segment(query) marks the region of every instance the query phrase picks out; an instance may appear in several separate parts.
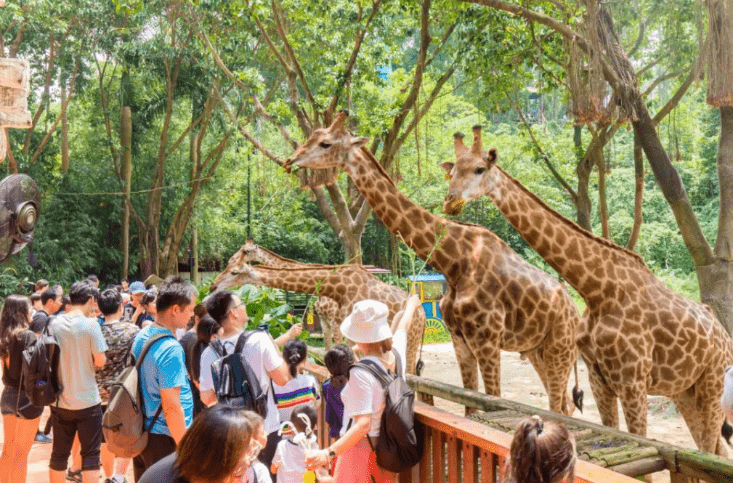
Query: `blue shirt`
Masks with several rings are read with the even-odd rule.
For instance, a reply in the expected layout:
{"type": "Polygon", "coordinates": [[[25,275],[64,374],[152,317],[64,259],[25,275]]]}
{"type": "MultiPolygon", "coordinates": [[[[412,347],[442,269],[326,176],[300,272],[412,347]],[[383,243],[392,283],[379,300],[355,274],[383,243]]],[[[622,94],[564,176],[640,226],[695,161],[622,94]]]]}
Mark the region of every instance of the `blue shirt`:
{"type": "MultiPolygon", "coordinates": [[[[193,399],[187,375],[184,350],[169,330],[160,327],[148,326],[138,333],[133,342],[132,351],[135,358],[139,358],[144,345],[151,336],[160,333],[167,333],[170,337],[156,341],[147,354],[142,364],[140,373],[145,411],[145,421],[146,427],[150,423],[161,403],[160,390],[180,387],[180,399],[184,414],[186,427],[190,427],[193,417],[193,399]]],[[[150,433],[172,436],[165,420],[165,414],[162,410],[150,433]]]]}

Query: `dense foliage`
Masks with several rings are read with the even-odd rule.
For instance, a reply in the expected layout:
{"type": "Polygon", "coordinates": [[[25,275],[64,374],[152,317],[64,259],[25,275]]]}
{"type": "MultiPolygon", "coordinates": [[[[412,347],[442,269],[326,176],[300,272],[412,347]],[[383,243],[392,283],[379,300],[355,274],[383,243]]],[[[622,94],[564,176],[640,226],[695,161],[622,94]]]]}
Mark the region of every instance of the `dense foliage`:
{"type": "MultiPolygon", "coordinates": [[[[29,105],[40,117],[28,141],[24,130],[9,131],[17,167],[33,176],[43,191],[43,210],[36,234],[37,267],[30,267],[25,252],[0,270],[0,296],[41,277],[67,285],[89,273],[97,273],[105,284],[118,281],[123,256],[121,250],[122,182],[120,174],[120,107],[131,106],[133,115],[131,203],[140,220],[131,224],[131,273],[139,276],[143,231],[158,217],[159,250],[178,222],[180,208],[191,199],[191,215],[172,250],[180,270],[188,271],[193,229],[197,229],[199,269],[218,271],[251,233],[256,242],[286,257],[313,263],[342,263],[345,250],[309,190],[304,190],[261,150],[253,151],[249,133],[275,157],[286,159],[294,147],[283,141],[282,129],[287,129],[295,142],[303,141],[294,112],[298,106],[307,111],[303,91],[293,107],[290,91],[260,30],[274,29],[270,2],[117,2],[103,6],[85,0],[31,1],[9,3],[0,13],[5,56],[23,24],[26,30],[17,54],[32,61],[34,86],[29,105]],[[68,107],[68,133],[53,126],[64,108],[55,93],[75,79],[68,107]],[[217,67],[200,35],[205,31],[237,81],[252,91],[244,91],[217,67]],[[214,169],[196,174],[206,181],[195,189],[193,151],[199,150],[199,162],[208,157],[214,169]],[[254,91],[276,123],[264,118],[250,99],[254,91]],[[158,212],[146,215],[153,193],[160,194],[158,212]],[[64,167],[62,137],[69,141],[69,165],[64,167]],[[49,72],[49,47],[59,52],[49,72]],[[150,179],[161,173],[161,186],[151,185],[150,179]],[[165,153],[164,172],[160,173],[160,152],[165,153]]],[[[562,42],[545,31],[535,31],[521,21],[488,9],[442,0],[431,7],[432,37],[447,39],[424,73],[417,100],[418,110],[440,82],[446,82],[388,165],[401,190],[434,213],[440,213],[447,185],[438,163],[453,160],[452,136],[455,131],[470,132],[472,124],[484,125],[484,145],[498,147],[501,166],[556,210],[571,219],[577,218],[572,198],[550,173],[537,150],[539,145],[561,177],[574,186],[577,154],[561,69],[548,60],[562,55],[562,42]],[[515,107],[528,119],[537,142],[532,140],[515,107]],[[441,77],[449,68],[455,71],[447,81],[441,77]],[[538,51],[524,57],[539,42],[538,51]]],[[[340,70],[351,50],[354,37],[378,3],[335,1],[321,2],[290,0],[277,3],[292,49],[297,52],[316,105],[327,105],[334,91],[343,93],[338,106],[352,109],[356,133],[382,140],[399,113],[418,61],[420,38],[420,7],[416,2],[400,1],[380,6],[350,78],[344,78],[340,70]]],[[[719,128],[718,112],[706,107],[703,84],[694,86],[659,126],[659,133],[684,182],[707,239],[713,241],[717,232],[718,184],[715,161],[719,128]]],[[[636,10],[620,4],[615,12],[620,37],[630,46],[639,27],[639,13],[649,20],[638,62],[659,61],[645,73],[642,83],[690,64],[697,54],[696,9],[681,0],[651,13],[653,2],[641,2],[636,10]]],[[[697,299],[695,269],[673,216],[651,173],[646,173],[642,232],[635,250],[672,288],[697,299]]],[[[625,246],[633,224],[634,188],[633,133],[622,127],[605,147],[610,237],[625,246]]],[[[398,278],[423,266],[371,215],[362,237],[363,263],[392,268],[398,278]]],[[[487,199],[469,204],[459,219],[488,227],[530,262],[549,270],[487,199]]],[[[673,76],[648,96],[650,105],[662,106],[682,80],[673,76]]],[[[598,174],[594,169],[590,184],[594,233],[600,232],[597,192],[598,174]]],[[[351,193],[345,176],[338,180],[342,192],[351,193]]],[[[583,130],[583,145],[590,143],[590,132],[583,130]]]]}

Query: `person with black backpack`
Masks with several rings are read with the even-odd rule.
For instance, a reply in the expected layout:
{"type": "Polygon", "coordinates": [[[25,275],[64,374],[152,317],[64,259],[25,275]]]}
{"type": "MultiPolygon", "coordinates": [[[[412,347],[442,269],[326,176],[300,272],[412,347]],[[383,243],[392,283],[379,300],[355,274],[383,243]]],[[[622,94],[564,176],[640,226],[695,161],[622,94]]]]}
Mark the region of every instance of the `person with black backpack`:
{"type": "Polygon", "coordinates": [[[390,483],[396,481],[396,472],[406,470],[420,459],[422,443],[418,439],[413,422],[413,408],[414,396],[404,381],[407,332],[413,319],[414,306],[420,303],[413,295],[404,314],[396,323],[394,335],[388,321],[389,310],[385,304],[374,300],[363,300],[355,304],[351,314],[340,324],[341,331],[345,338],[356,343],[364,356],[358,363],[351,364],[348,355],[342,351],[330,351],[326,356],[332,364],[329,368],[333,377],[345,376],[348,380],[341,393],[344,409],[344,423],[340,437],[327,448],[312,453],[305,461],[310,469],[321,466],[329,467],[332,459],[337,457],[334,478],[337,483],[390,483]]]}
{"type": "Polygon", "coordinates": [[[27,458],[32,446],[43,407],[35,407],[29,400],[24,388],[22,370],[23,351],[36,341],[36,336],[29,328],[30,316],[32,308],[29,297],[21,295],[10,295],[6,299],[0,314],[0,357],[2,361],[2,381],[4,385],[0,399],[0,409],[2,414],[4,435],[0,465],[0,481],[12,483],[25,483],[27,470],[27,458]]]}
{"type": "Polygon", "coordinates": [[[142,360],[139,371],[143,402],[144,428],[149,431],[145,448],[133,458],[133,465],[135,481],[139,481],[143,473],[154,464],[174,452],[193,419],[193,399],[185,363],[184,350],[175,337],[176,330],[185,328],[192,316],[196,303],[197,291],[193,285],[179,277],[170,277],[161,284],[156,301],[157,315],[154,323],[142,329],[133,340],[132,353],[136,361],[140,358],[147,341],[155,337],[162,337],[153,342],[142,360]]]}
{"type": "Polygon", "coordinates": [[[222,326],[223,332],[218,341],[213,341],[201,354],[200,377],[199,383],[202,401],[209,406],[217,402],[241,407],[255,411],[264,418],[264,430],[267,435],[267,444],[260,454],[259,460],[269,468],[280,438],[277,433],[280,426],[278,412],[272,392],[271,382],[283,386],[292,378],[289,368],[280,355],[269,333],[265,331],[244,332],[248,321],[246,306],[237,295],[229,291],[221,290],[210,294],[206,302],[208,314],[222,326]]]}

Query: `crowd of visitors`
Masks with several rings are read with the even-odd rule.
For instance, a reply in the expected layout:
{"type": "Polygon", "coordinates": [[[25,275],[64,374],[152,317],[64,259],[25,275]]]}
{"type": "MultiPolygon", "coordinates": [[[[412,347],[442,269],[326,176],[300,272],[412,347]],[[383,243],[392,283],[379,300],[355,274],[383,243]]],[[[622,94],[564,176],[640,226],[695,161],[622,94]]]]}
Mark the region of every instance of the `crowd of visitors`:
{"type": "MultiPolygon", "coordinates": [[[[0,400],[5,439],[0,460],[0,483],[24,483],[32,442],[53,441],[48,473],[51,483],[98,483],[102,468],[106,483],[127,483],[125,476],[132,458],[134,481],[146,483],[183,482],[260,483],[318,481],[369,483],[396,481],[396,475],[378,466],[375,449],[380,432],[380,420],[385,408],[384,387],[377,372],[404,375],[407,332],[413,317],[408,314],[390,323],[386,305],[372,300],[359,301],[340,327],[344,336],[355,343],[354,349],[341,343],[326,353],[325,363],[331,377],[321,385],[303,370],[308,359],[307,345],[297,337],[302,328],[298,323],[276,340],[265,330],[246,331],[249,319],[245,303],[234,292],[219,290],[197,304],[198,293],[193,285],[179,277],[171,277],[154,287],[125,280],[100,292],[97,276],[73,283],[67,295],[61,287],[39,279],[32,296],[8,295],[0,313],[0,355],[4,388],[0,400]],[[147,443],[135,458],[118,457],[104,444],[103,415],[119,387],[120,376],[140,357],[139,381],[147,443]],[[44,408],[34,406],[25,391],[23,356],[41,334],[52,336],[58,344],[57,378],[61,388],[44,431],[37,431],[44,408]],[[316,408],[324,403],[331,445],[318,449],[316,408]],[[354,350],[364,356],[355,364],[354,350]],[[245,401],[239,407],[231,401],[245,401]]],[[[563,426],[535,418],[522,422],[515,433],[507,479],[513,482],[571,481],[575,458],[573,439],[563,426]]]]}

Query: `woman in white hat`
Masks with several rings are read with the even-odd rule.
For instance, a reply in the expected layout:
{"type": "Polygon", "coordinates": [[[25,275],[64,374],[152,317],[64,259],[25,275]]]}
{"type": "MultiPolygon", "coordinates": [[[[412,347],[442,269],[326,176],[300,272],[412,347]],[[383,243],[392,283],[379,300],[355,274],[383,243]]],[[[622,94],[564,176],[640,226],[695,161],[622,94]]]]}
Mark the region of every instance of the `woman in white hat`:
{"type": "MultiPolygon", "coordinates": [[[[376,457],[368,438],[375,442],[379,432],[380,420],[384,408],[383,389],[380,383],[368,370],[358,367],[349,368],[349,361],[345,354],[337,353],[343,359],[332,377],[344,376],[349,379],[340,395],[344,404],[343,424],[340,438],[325,449],[315,452],[306,461],[309,467],[326,466],[337,456],[334,478],[337,483],[390,483],[396,480],[396,475],[381,469],[376,464],[376,457]]],[[[401,363],[401,375],[405,370],[406,335],[419,299],[413,296],[399,321],[395,321],[394,335],[388,321],[388,309],[385,304],[372,300],[364,300],[356,303],[351,314],[340,324],[341,331],[346,338],[356,343],[364,356],[362,360],[376,361],[384,369],[395,373],[397,363],[401,363]]]]}

